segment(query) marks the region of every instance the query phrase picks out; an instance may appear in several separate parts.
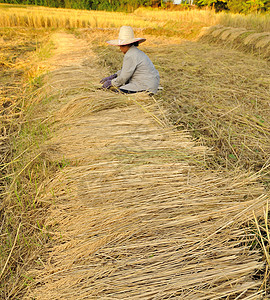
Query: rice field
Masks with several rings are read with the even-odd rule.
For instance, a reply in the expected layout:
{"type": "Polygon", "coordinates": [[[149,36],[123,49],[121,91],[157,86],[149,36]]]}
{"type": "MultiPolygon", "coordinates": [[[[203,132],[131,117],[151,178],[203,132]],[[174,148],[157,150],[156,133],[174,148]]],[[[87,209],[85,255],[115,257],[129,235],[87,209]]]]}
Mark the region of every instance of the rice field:
{"type": "Polygon", "coordinates": [[[122,13],[113,13],[102,11],[86,11],[82,10],[60,9],[30,6],[24,7],[17,7],[0,5],[1,14],[0,21],[0,27],[24,26],[22,27],[45,28],[51,27],[54,28],[113,28],[121,26],[120,24],[129,24],[134,27],[143,27],[158,26],[157,22],[151,22],[138,17],[129,18],[128,14],[122,13]]]}
{"type": "MultiPolygon", "coordinates": [[[[206,264],[214,261],[210,253],[217,253],[216,263],[224,269],[224,277],[231,278],[220,287],[216,279],[220,273],[220,268],[197,269],[198,273],[204,270],[210,281],[199,281],[197,290],[190,287],[188,280],[180,283],[186,288],[181,295],[201,297],[205,283],[213,294],[234,297],[243,293],[255,296],[267,294],[269,277],[269,222],[267,198],[270,184],[269,173],[269,87],[270,77],[268,64],[265,60],[233,50],[183,40],[197,38],[202,27],[223,23],[227,26],[250,26],[258,32],[269,30],[267,16],[241,16],[230,19],[222,14],[215,14],[211,11],[167,12],[156,10],[138,9],[132,14],[9,5],[0,4],[0,69],[2,82],[0,87],[1,121],[1,198],[0,231],[1,253],[0,265],[1,289],[0,298],[21,298],[27,289],[31,290],[34,278],[28,273],[30,265],[42,266],[44,257],[39,256],[40,251],[53,240],[70,246],[64,226],[57,234],[54,230],[55,223],[46,220],[49,210],[62,227],[70,216],[61,214],[66,208],[65,203],[50,206],[58,199],[68,200],[70,195],[76,200],[78,190],[80,200],[87,196],[94,199],[95,208],[85,207],[85,215],[80,215],[81,207],[74,206],[74,238],[79,235],[76,217],[82,221],[90,210],[102,219],[105,211],[111,208],[105,220],[113,230],[106,232],[99,223],[95,223],[89,240],[88,225],[82,226],[86,231],[81,236],[81,243],[90,251],[89,241],[96,247],[108,239],[113,242],[114,230],[123,238],[101,249],[98,257],[85,255],[84,248],[80,248],[78,260],[99,265],[99,272],[90,268],[99,277],[92,292],[93,297],[100,296],[109,283],[105,275],[113,271],[104,267],[104,262],[118,259],[115,285],[106,291],[108,298],[124,289],[120,278],[125,278],[133,288],[129,295],[134,296],[139,289],[151,298],[140,282],[137,286],[136,272],[141,268],[137,253],[145,253],[143,260],[146,272],[138,279],[143,281],[148,271],[154,275],[148,283],[155,293],[160,293],[165,297],[179,295],[178,279],[172,282],[171,289],[159,289],[159,284],[165,278],[169,279],[177,261],[178,267],[185,258],[185,248],[179,248],[179,243],[194,244],[193,259],[180,276],[187,276],[202,261],[206,264]],[[117,29],[124,24],[134,26],[136,35],[144,34],[148,42],[140,46],[149,56],[161,74],[163,91],[150,103],[140,98],[149,114],[146,119],[140,114],[132,140],[132,150],[125,143],[130,140],[124,119],[119,121],[118,110],[124,108],[131,123],[135,123],[136,115],[125,98],[99,90],[99,77],[118,70],[121,66],[122,56],[116,48],[105,46],[105,40],[117,37],[117,29]],[[71,29],[76,34],[74,62],[78,51],[83,55],[95,52],[95,59],[88,57],[82,68],[74,67],[52,72],[52,81],[45,80],[57,42],[50,37],[57,28],[71,29]],[[110,143],[116,134],[109,124],[113,121],[122,129],[118,136],[125,136],[123,149],[115,148],[106,154],[106,142],[92,146],[89,133],[81,139],[70,145],[59,143],[59,138],[72,141],[74,135],[66,130],[72,122],[84,128],[90,105],[93,113],[91,121],[95,133],[105,140],[106,132],[110,132],[110,143]],[[166,124],[192,135],[194,141],[188,142],[186,134],[178,140],[179,132],[173,134],[173,144],[167,140],[169,133],[160,129],[151,130],[152,136],[147,139],[143,133],[149,130],[142,125],[161,107],[163,112],[157,119],[162,126],[166,124]],[[165,276],[161,280],[148,259],[159,260],[170,256],[174,258],[159,266],[165,276]],[[62,130],[51,148],[47,143],[53,127],[62,130]],[[113,153],[115,160],[121,161],[121,173],[117,164],[103,164],[99,159],[111,158],[113,153]],[[136,182],[145,179],[136,193],[130,186],[130,175],[136,182]],[[177,235],[172,246],[170,233],[167,228],[166,217],[177,235]],[[162,202],[156,192],[161,187],[168,202],[162,202]],[[99,162],[89,170],[89,164],[79,165],[86,160],[99,162]],[[79,189],[70,189],[70,178],[79,184],[79,189]],[[191,228],[186,228],[180,217],[185,214],[191,228]],[[98,123],[99,113],[104,113],[104,128],[98,123]],[[123,265],[129,268],[131,259],[134,267],[126,273],[121,271],[123,265]],[[157,235],[146,235],[150,232],[158,233],[160,247],[153,242],[157,235]],[[106,184],[100,194],[95,192],[105,179],[106,184]],[[95,201],[105,195],[109,197],[108,203],[95,201]],[[161,217],[154,222],[148,220],[150,214],[161,217]],[[232,262],[229,254],[236,256],[234,268],[229,266],[232,262]],[[149,206],[148,191],[153,197],[153,205],[149,206]],[[190,240],[190,231],[196,234],[197,240],[190,240]],[[125,226],[129,225],[129,230],[122,231],[118,224],[125,226]],[[242,257],[250,250],[251,254],[245,262],[242,257]],[[225,222],[228,212],[233,222],[225,222]],[[83,173],[85,181],[75,179],[83,173]],[[82,52],[91,44],[91,52],[82,52]],[[226,201],[231,201],[231,208],[226,208],[226,201]],[[85,151],[90,151],[87,159],[83,157],[85,151]],[[176,200],[178,204],[179,214],[175,212],[176,200]],[[150,148],[137,148],[148,143],[150,148]],[[55,114],[45,115],[51,108],[55,114]],[[197,230],[206,224],[205,231],[197,230]],[[216,245],[213,239],[221,236],[216,245]],[[63,181],[63,174],[67,174],[67,181],[63,181]],[[118,212],[123,217],[114,219],[118,212]],[[206,251],[213,240],[211,251],[206,251]],[[159,148],[153,149],[153,140],[159,148]],[[122,181],[122,190],[116,190],[122,181]],[[240,284],[235,283],[241,274],[240,284]],[[152,163],[158,164],[151,170],[152,163]],[[115,188],[109,187],[109,180],[115,188]],[[182,183],[193,182],[190,186],[182,183]],[[204,201],[199,206],[198,199],[204,201]],[[220,214],[220,204],[224,208],[220,214]],[[62,152],[70,158],[65,159],[62,152]],[[238,270],[239,262],[243,268],[238,270]],[[212,214],[206,211],[214,209],[212,214]]],[[[72,244],[55,282],[51,287],[52,299],[64,285],[66,266],[75,261],[67,259],[74,254],[72,244]]],[[[247,47],[254,38],[261,46],[268,45],[268,33],[253,33],[257,36],[245,36],[247,47]]],[[[74,268],[74,279],[67,285],[84,287],[80,292],[89,292],[89,283],[82,284],[78,269],[74,268]]],[[[220,31],[215,38],[221,38],[230,30],[227,39],[237,34],[228,28],[220,31]]],[[[72,56],[67,56],[65,63],[73,63],[72,56]]],[[[43,276],[39,269],[34,276],[43,276]]],[[[41,286],[41,295],[47,295],[41,286]]],[[[55,276],[47,273],[49,279],[55,276]]],[[[59,256],[57,247],[54,253],[59,256]]]]}
{"type": "Polygon", "coordinates": [[[225,26],[228,26],[238,28],[244,28],[250,30],[254,30],[257,32],[270,32],[270,13],[266,13],[268,14],[251,14],[247,15],[235,14],[221,14],[220,16],[219,23],[225,26]]]}
{"type": "Polygon", "coordinates": [[[196,37],[202,27],[216,24],[217,17],[213,12],[207,11],[177,12],[154,11],[150,11],[143,9],[138,9],[133,13],[129,13],[98,11],[74,10],[68,9],[59,9],[31,6],[12,6],[0,4],[0,27],[7,27],[20,26],[32,28],[65,28],[69,29],[73,28],[90,28],[94,29],[99,28],[107,29],[118,28],[123,25],[127,25],[159,35],[164,34],[171,36],[179,35],[186,38],[187,37],[192,38],[196,37]]]}
{"type": "Polygon", "coordinates": [[[112,28],[118,28],[123,25],[129,25],[133,27],[151,31],[155,34],[163,35],[180,36],[187,38],[196,38],[202,28],[220,24],[225,26],[238,27],[242,27],[260,32],[270,30],[270,19],[269,14],[261,15],[248,15],[246,16],[237,14],[217,13],[211,10],[170,11],[155,9],[140,8],[131,13],[80,10],[42,7],[36,6],[27,6],[0,4],[0,27],[10,27],[17,26],[35,28],[101,28],[105,29],[112,28]]]}

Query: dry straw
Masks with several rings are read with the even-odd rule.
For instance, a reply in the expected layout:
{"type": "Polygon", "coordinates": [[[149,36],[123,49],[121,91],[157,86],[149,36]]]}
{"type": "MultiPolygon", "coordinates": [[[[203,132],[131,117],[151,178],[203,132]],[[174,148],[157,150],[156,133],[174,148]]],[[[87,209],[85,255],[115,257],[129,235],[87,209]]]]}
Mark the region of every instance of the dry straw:
{"type": "Polygon", "coordinates": [[[269,60],[269,51],[268,53],[267,48],[269,37],[269,32],[256,32],[253,30],[249,30],[241,28],[224,27],[218,26],[214,26],[206,30],[204,30],[200,36],[203,40],[214,42],[220,42],[224,44],[228,44],[233,47],[257,54],[269,60]]]}
{"type": "Polygon", "coordinates": [[[255,47],[258,48],[262,48],[266,47],[270,45],[270,34],[266,35],[268,36],[262,38],[258,41],[256,42],[255,47]]]}
{"type": "MultiPolygon", "coordinates": [[[[47,299],[83,299],[87,298],[118,299],[122,298],[145,299],[176,297],[186,299],[205,299],[236,298],[255,299],[264,294],[262,287],[263,279],[252,276],[265,268],[260,253],[256,248],[249,248],[256,240],[256,233],[245,225],[261,215],[267,199],[257,176],[250,173],[207,170],[203,167],[208,157],[208,149],[194,142],[185,130],[177,131],[167,123],[159,101],[146,95],[127,96],[97,89],[99,80],[107,69],[97,65],[98,61],[91,50],[85,62],[78,56],[71,65],[65,65],[66,54],[73,55],[72,47],[58,54],[56,61],[59,69],[50,74],[47,80],[48,92],[52,96],[51,111],[53,116],[55,135],[46,145],[47,153],[54,159],[60,159],[64,154],[70,165],[54,176],[39,201],[53,204],[49,210],[46,225],[56,231],[40,260],[43,264],[29,271],[36,279],[24,298],[47,299]],[[71,79],[77,73],[77,82],[71,79]]],[[[76,45],[73,37],[62,35],[72,45],[76,45]]]]}
{"type": "MultiPolygon", "coordinates": [[[[254,169],[258,171],[264,164],[268,165],[267,160],[269,156],[269,100],[269,69],[266,62],[233,50],[216,48],[198,43],[182,43],[165,45],[172,41],[167,40],[158,44],[151,43],[150,36],[147,40],[149,47],[142,46],[153,60],[161,75],[161,83],[164,88],[164,93],[160,95],[163,106],[171,112],[167,115],[173,123],[180,127],[188,128],[198,140],[212,148],[216,153],[211,163],[212,167],[218,168],[222,165],[228,168],[236,168],[240,166],[254,169]]],[[[121,66],[122,55],[116,49],[98,47],[98,53],[107,65],[111,65],[113,73],[121,66]]]]}
{"type": "Polygon", "coordinates": [[[217,37],[227,29],[223,27],[218,29],[217,29],[212,32],[211,34],[213,37],[217,37]]]}
{"type": "Polygon", "coordinates": [[[257,42],[260,39],[266,36],[270,37],[269,36],[269,33],[265,32],[266,33],[261,33],[251,34],[243,40],[244,44],[247,45],[253,44],[257,42]]]}
{"type": "Polygon", "coordinates": [[[232,32],[228,38],[228,41],[232,42],[242,35],[242,34],[246,33],[246,30],[242,29],[240,29],[234,28],[236,29],[232,29],[232,32]]]}

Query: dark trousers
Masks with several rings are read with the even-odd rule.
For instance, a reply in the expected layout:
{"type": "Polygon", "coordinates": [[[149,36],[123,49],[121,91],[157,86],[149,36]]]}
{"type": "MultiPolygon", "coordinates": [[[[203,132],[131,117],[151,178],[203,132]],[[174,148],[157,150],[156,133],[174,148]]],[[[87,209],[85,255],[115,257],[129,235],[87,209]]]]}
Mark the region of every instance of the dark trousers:
{"type": "Polygon", "coordinates": [[[120,87],[120,91],[126,94],[133,94],[139,92],[144,92],[142,91],[133,91],[122,89],[120,87]]]}

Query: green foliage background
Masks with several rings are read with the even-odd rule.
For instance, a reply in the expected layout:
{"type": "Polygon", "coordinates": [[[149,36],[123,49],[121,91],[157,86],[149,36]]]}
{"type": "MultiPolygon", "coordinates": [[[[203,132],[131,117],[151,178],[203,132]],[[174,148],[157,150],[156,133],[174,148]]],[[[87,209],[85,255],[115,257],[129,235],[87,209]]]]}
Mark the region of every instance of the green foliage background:
{"type": "Polygon", "coordinates": [[[76,0],[78,1],[70,0],[0,0],[0,3],[15,4],[32,5],[36,5],[60,8],[88,9],[99,10],[117,11],[124,10],[132,10],[137,8],[141,6],[148,6],[157,5],[158,7],[160,1],[142,0],[76,0]]]}
{"type": "Polygon", "coordinates": [[[269,11],[270,9],[270,0],[195,0],[195,4],[200,7],[207,6],[213,7],[217,11],[227,10],[233,13],[245,13],[258,12],[269,11]]]}
{"type": "Polygon", "coordinates": [[[173,0],[75,0],[77,1],[71,0],[0,0],[0,3],[29,5],[36,5],[52,7],[70,8],[79,9],[117,11],[132,11],[142,6],[147,7],[160,7],[174,9],[172,8],[185,9],[189,8],[189,4],[192,3],[198,7],[213,7],[217,12],[225,10],[235,13],[240,13],[263,12],[270,11],[270,0],[193,0],[182,0],[182,5],[172,5],[173,0]]]}

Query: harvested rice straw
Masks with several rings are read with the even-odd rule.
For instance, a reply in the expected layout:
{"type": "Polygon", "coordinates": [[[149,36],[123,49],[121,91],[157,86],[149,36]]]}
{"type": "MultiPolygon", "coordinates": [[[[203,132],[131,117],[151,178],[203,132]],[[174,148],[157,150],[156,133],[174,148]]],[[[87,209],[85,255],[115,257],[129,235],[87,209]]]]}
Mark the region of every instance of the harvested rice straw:
{"type": "Polygon", "coordinates": [[[235,29],[228,29],[224,31],[220,36],[221,39],[223,40],[227,40],[227,39],[229,36],[234,30],[235,29]]]}
{"type": "Polygon", "coordinates": [[[235,40],[243,34],[243,33],[248,32],[244,29],[239,29],[235,28],[237,29],[233,29],[229,37],[228,36],[228,41],[233,41],[235,40]]]}
{"type": "Polygon", "coordinates": [[[256,42],[255,47],[258,48],[263,48],[269,45],[270,45],[270,34],[267,35],[267,36],[263,38],[256,42]]]}
{"type": "Polygon", "coordinates": [[[214,30],[211,34],[212,36],[216,38],[217,37],[222,33],[227,30],[226,29],[225,27],[222,28],[218,28],[220,29],[214,30]]]}
{"type": "Polygon", "coordinates": [[[263,33],[256,33],[248,35],[243,41],[244,44],[247,45],[253,44],[255,42],[259,39],[266,36],[269,36],[269,33],[265,32],[263,33]]]}
{"type": "MultiPolygon", "coordinates": [[[[55,228],[56,233],[52,238],[51,244],[45,250],[42,267],[31,270],[31,275],[35,274],[35,281],[24,298],[47,299],[124,299],[165,299],[172,297],[182,299],[204,299],[237,298],[255,299],[264,293],[260,289],[263,280],[251,276],[264,268],[259,250],[249,248],[257,235],[245,226],[253,219],[253,211],[258,218],[267,200],[262,186],[252,174],[208,170],[202,168],[208,149],[192,141],[187,131],[176,131],[173,127],[167,126],[157,101],[138,94],[135,99],[101,90],[90,89],[86,92],[77,87],[76,83],[70,80],[74,71],[84,83],[88,72],[96,75],[90,78],[96,83],[99,79],[94,62],[82,65],[77,64],[70,73],[65,68],[61,79],[61,72],[54,73],[65,95],[55,93],[55,86],[51,91],[55,102],[60,101],[54,111],[56,136],[47,143],[47,153],[57,160],[64,154],[70,165],[57,173],[47,187],[47,191],[37,201],[55,201],[49,210],[45,228],[55,228]]],[[[55,79],[52,73],[51,82],[55,79]]]]}

